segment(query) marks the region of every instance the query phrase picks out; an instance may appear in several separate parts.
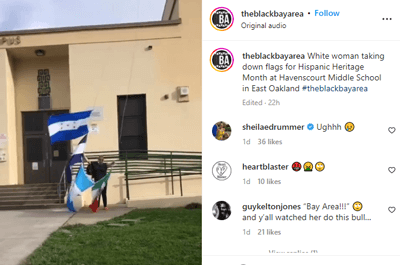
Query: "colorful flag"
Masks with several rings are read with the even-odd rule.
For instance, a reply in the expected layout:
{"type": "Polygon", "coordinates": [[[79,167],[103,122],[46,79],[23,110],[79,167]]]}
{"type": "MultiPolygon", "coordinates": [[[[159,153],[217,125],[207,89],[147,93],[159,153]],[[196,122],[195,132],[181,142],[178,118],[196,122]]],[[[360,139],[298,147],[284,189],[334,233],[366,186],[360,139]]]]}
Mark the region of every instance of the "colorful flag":
{"type": "Polygon", "coordinates": [[[67,183],[71,183],[72,178],[72,174],[71,170],[74,164],[78,163],[83,161],[83,155],[86,145],[87,139],[87,135],[85,135],[79,143],[72,156],[69,162],[69,163],[65,169],[65,171],[66,179],[67,183]]]}
{"type": "Polygon", "coordinates": [[[93,201],[91,205],[89,205],[89,207],[92,211],[93,212],[97,212],[97,211],[99,204],[99,200],[97,199],[93,201]]]}
{"type": "Polygon", "coordinates": [[[77,196],[81,194],[86,190],[92,187],[93,187],[94,183],[90,178],[85,172],[83,165],[82,164],[78,172],[75,180],[73,184],[72,184],[68,195],[67,204],[68,209],[73,212],[76,212],[76,208],[74,205],[74,200],[77,196]]]}
{"type": "Polygon", "coordinates": [[[92,189],[92,203],[89,207],[93,212],[97,212],[97,210],[99,203],[99,198],[107,183],[110,177],[111,172],[108,173],[108,174],[101,179],[95,183],[92,189]]]}
{"type": "Polygon", "coordinates": [[[56,142],[60,142],[75,139],[81,136],[88,134],[89,131],[88,124],[92,111],[93,110],[81,112],[76,113],[72,113],[50,116],[48,123],[48,128],[51,139],[51,146],[56,142]]]}
{"type": "Polygon", "coordinates": [[[108,173],[108,174],[101,179],[95,183],[92,189],[92,201],[96,200],[101,194],[103,190],[107,184],[108,181],[110,177],[111,172],[108,173]]]}

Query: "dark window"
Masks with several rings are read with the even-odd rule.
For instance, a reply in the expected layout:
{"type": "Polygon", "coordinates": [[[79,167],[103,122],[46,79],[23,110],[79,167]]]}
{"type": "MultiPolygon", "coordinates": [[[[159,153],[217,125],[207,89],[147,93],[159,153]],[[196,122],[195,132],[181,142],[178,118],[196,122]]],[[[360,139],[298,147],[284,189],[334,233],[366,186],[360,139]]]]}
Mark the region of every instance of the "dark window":
{"type": "Polygon", "coordinates": [[[43,113],[37,112],[35,113],[25,113],[24,116],[24,126],[25,132],[42,132],[44,129],[44,117],[43,113]]]}
{"type": "Polygon", "coordinates": [[[69,141],[67,142],[59,142],[55,143],[51,146],[52,150],[52,157],[53,161],[66,161],[68,158],[68,147],[69,141]]]}
{"type": "Polygon", "coordinates": [[[147,128],[146,105],[146,95],[129,95],[127,96],[118,96],[118,102],[119,146],[119,151],[130,150],[143,150],[147,151],[147,128]]]}
{"type": "Polygon", "coordinates": [[[29,138],[26,140],[27,148],[27,162],[38,162],[43,161],[43,143],[42,138],[29,138]]]}

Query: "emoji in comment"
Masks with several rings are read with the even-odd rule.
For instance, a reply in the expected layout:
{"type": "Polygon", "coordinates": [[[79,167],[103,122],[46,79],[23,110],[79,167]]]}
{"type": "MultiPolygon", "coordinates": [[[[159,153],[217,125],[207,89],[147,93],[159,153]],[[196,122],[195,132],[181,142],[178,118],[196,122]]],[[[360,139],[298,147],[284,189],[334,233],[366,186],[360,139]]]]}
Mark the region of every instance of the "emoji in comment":
{"type": "Polygon", "coordinates": [[[355,127],[353,123],[351,122],[347,122],[345,125],[345,129],[347,132],[351,132],[353,131],[355,127]]]}
{"type": "Polygon", "coordinates": [[[353,209],[356,211],[360,211],[363,207],[363,206],[361,202],[358,201],[353,204],[353,209]]]}

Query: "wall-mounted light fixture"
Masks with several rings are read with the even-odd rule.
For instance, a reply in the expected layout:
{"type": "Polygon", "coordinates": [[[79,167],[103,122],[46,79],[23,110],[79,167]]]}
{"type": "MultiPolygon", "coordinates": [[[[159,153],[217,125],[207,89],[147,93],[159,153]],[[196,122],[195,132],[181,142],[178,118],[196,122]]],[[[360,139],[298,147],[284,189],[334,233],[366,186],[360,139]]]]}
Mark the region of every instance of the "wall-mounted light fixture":
{"type": "Polygon", "coordinates": [[[43,50],[36,50],[35,53],[37,56],[44,56],[45,55],[45,51],[43,50]]]}
{"type": "Polygon", "coordinates": [[[189,87],[187,86],[182,86],[177,88],[178,96],[178,102],[188,102],[189,100],[189,87]]]}

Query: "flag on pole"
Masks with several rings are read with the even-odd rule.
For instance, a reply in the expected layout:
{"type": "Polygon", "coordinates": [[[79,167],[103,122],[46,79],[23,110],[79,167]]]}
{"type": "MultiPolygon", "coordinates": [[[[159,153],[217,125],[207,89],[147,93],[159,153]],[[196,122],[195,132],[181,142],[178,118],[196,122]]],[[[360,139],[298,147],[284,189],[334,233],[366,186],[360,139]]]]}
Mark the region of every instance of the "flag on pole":
{"type": "Polygon", "coordinates": [[[48,120],[48,128],[51,139],[51,146],[56,142],[60,142],[75,139],[81,136],[88,134],[89,131],[88,124],[90,116],[91,116],[92,110],[83,112],[71,113],[51,116],[48,120]]]}
{"type": "Polygon", "coordinates": [[[93,212],[97,212],[96,211],[98,207],[98,200],[108,181],[110,177],[111,172],[108,173],[108,174],[101,179],[95,183],[92,189],[92,203],[89,207],[91,208],[93,212]]]}
{"type": "Polygon", "coordinates": [[[71,171],[74,164],[78,163],[83,162],[83,155],[86,145],[87,139],[87,135],[85,135],[81,140],[75,150],[65,170],[66,179],[67,183],[71,183],[72,177],[72,173],[71,171]]]}
{"type": "Polygon", "coordinates": [[[76,212],[76,209],[74,205],[74,200],[77,196],[81,194],[86,190],[90,188],[95,184],[85,172],[82,164],[78,172],[75,180],[73,184],[72,184],[68,195],[67,204],[68,209],[73,212],[76,212]]]}
{"type": "Polygon", "coordinates": [[[91,205],[89,205],[89,207],[92,211],[93,212],[97,212],[97,210],[99,206],[99,200],[97,197],[97,199],[93,201],[91,205]]]}

